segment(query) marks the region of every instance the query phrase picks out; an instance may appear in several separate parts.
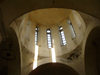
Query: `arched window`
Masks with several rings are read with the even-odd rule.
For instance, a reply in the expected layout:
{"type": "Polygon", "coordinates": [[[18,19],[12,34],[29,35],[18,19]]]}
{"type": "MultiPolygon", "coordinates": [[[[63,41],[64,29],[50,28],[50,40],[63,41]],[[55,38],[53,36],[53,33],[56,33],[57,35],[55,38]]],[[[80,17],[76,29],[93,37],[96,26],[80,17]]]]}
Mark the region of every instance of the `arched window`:
{"type": "Polygon", "coordinates": [[[39,44],[38,43],[38,32],[39,28],[37,26],[35,29],[35,45],[39,44]]]}
{"type": "Polygon", "coordinates": [[[73,40],[76,36],[76,34],[71,21],[69,20],[66,22],[70,25],[69,26],[71,33],[71,34],[73,40]]]}
{"type": "Polygon", "coordinates": [[[48,48],[52,48],[52,41],[51,34],[51,30],[49,29],[48,28],[46,32],[47,34],[47,38],[48,48]]]}
{"type": "Polygon", "coordinates": [[[59,29],[61,40],[61,45],[66,45],[67,44],[66,39],[64,33],[62,25],[61,27],[60,25],[59,29]]]}

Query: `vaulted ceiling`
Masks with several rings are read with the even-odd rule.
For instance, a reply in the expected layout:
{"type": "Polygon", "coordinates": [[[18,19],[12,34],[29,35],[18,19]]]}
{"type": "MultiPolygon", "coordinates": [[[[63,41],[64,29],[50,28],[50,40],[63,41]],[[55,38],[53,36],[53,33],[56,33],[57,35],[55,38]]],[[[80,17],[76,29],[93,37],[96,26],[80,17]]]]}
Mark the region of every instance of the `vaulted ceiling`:
{"type": "Polygon", "coordinates": [[[0,7],[1,11],[0,11],[2,15],[2,17],[4,24],[8,25],[10,23],[16,18],[27,12],[31,11],[35,9],[48,8],[62,8],[73,9],[89,14],[100,19],[100,0],[2,0],[2,1],[0,0],[0,7]]]}

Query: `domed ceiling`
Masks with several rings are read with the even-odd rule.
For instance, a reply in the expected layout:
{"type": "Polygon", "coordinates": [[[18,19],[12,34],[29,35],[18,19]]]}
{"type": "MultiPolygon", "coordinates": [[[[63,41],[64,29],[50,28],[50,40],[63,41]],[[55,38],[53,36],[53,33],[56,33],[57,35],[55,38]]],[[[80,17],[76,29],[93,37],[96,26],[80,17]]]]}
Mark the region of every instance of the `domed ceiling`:
{"type": "MultiPolygon", "coordinates": [[[[54,46],[56,51],[56,55],[59,56],[64,54],[69,53],[74,50],[81,44],[83,36],[85,29],[85,24],[83,20],[79,14],[75,10],[59,8],[51,8],[47,9],[42,9],[30,12],[15,20],[16,24],[17,23],[15,30],[19,30],[19,29],[21,30],[16,32],[19,32],[16,34],[20,35],[19,39],[21,40],[21,44],[31,52],[35,53],[34,52],[35,46],[34,42],[35,38],[35,27],[38,26],[39,28],[38,40],[39,52],[39,56],[44,56],[48,57],[50,56],[50,52],[48,51],[50,51],[47,46],[47,38],[46,31],[49,27],[50,28],[52,33],[51,32],[52,40],[53,42],[54,40],[54,46]],[[59,33],[59,26],[62,26],[64,29],[65,36],[66,38],[67,44],[66,46],[62,46],[60,42],[61,42],[60,36],[59,33]],[[76,37],[77,38],[73,39],[72,38],[69,26],[67,22],[68,19],[71,19],[73,26],[75,30],[76,37]]],[[[14,28],[13,22],[12,25],[14,28]]]]}

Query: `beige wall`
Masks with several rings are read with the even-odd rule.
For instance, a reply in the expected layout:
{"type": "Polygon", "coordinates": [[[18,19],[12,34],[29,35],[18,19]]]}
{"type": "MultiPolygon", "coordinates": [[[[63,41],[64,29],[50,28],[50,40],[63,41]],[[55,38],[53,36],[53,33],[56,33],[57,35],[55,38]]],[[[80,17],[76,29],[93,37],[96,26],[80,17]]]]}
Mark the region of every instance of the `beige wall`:
{"type": "MultiPolygon", "coordinates": [[[[55,17],[51,17],[51,20],[50,17],[46,18],[42,18],[42,20],[39,18],[35,19],[36,15],[30,15],[34,13],[28,14],[27,14],[17,19],[12,23],[11,27],[13,27],[13,28],[16,32],[19,39],[20,46],[21,58],[21,71],[22,75],[27,75],[32,69],[33,61],[34,61],[33,57],[34,59],[35,43],[34,45],[35,39],[34,35],[35,31],[35,27],[37,26],[39,27],[38,38],[39,36],[38,40],[39,52],[39,61],[41,57],[41,59],[44,59],[44,57],[49,59],[50,62],[51,60],[51,52],[47,45],[47,40],[46,29],[50,28],[51,29],[52,41],[54,40],[53,45],[53,46],[55,49],[57,60],[57,62],[60,62],[60,60],[58,60],[59,56],[61,56],[65,54],[70,53],[72,51],[81,43],[82,39],[81,37],[79,42],[79,39],[77,42],[77,38],[80,38],[78,37],[83,36],[83,34],[84,28],[82,32],[80,29],[79,31],[79,27],[76,23],[76,21],[74,21],[75,18],[80,17],[81,20],[80,20],[83,25],[81,26],[85,27],[84,22],[81,18],[80,15],[76,16],[73,17],[73,15],[75,14],[73,13],[78,14],[78,13],[74,11],[74,13],[73,12],[68,15],[66,8],[64,11],[64,9],[60,9],[61,11],[61,13],[55,14],[55,16],[53,13],[48,15],[51,16],[49,15],[53,16],[53,14],[55,17]],[[68,16],[70,18],[73,23],[73,26],[75,29],[76,34],[78,34],[76,38],[73,40],[76,40],[76,44],[71,38],[71,34],[69,29],[69,25],[67,23],[68,16]],[[63,26],[64,31],[66,39],[66,40],[68,44],[64,46],[61,46],[61,41],[58,28],[59,26],[63,26]],[[61,16],[55,19],[54,18],[59,15],[61,16]],[[33,16],[33,18],[31,17],[29,16],[33,16]],[[52,20],[53,19],[53,22],[51,22],[52,20]],[[47,21],[47,25],[46,23],[47,21]],[[80,31],[80,33],[78,32],[80,31]],[[63,14],[64,13],[66,14],[63,14]]],[[[57,9],[55,12],[53,8],[52,13],[54,11],[55,13],[60,10],[57,9]]],[[[41,17],[44,17],[42,16],[44,15],[40,14],[41,17]]],[[[42,10],[45,11],[46,13],[46,10],[42,10]]],[[[38,10],[37,14],[39,12],[38,10]]],[[[68,11],[69,13],[69,10],[68,11]]]]}
{"type": "MultiPolygon", "coordinates": [[[[85,13],[79,12],[83,19],[84,19],[86,26],[86,31],[85,31],[85,34],[83,39],[83,43],[82,43],[82,59],[83,59],[83,62],[86,62],[87,60],[85,58],[88,58],[88,57],[86,57],[85,53],[86,51],[85,50],[88,50],[88,49],[85,49],[86,47],[89,35],[93,29],[95,29],[96,27],[100,27],[100,21],[97,19],[89,15],[83,13],[85,13]]],[[[96,71],[95,70],[93,70],[93,67],[96,63],[94,63],[94,61],[93,62],[91,61],[91,63],[90,64],[92,64],[92,66],[91,65],[89,66],[89,63],[88,65],[90,69],[90,71],[88,70],[88,73],[86,73],[86,75],[92,75],[93,74],[93,75],[96,75],[96,71]],[[94,63],[94,64],[93,64],[94,63]],[[90,67],[91,67],[91,68],[90,67]]],[[[87,66],[86,63],[84,63],[84,68],[86,72],[87,72],[87,69],[85,69],[87,66]]],[[[92,49],[94,49],[92,45],[91,49],[89,49],[89,50],[91,50],[92,53],[92,49]]],[[[90,60],[93,60],[94,58],[91,57],[91,59],[90,60]]],[[[89,53],[88,55],[91,55],[91,53],[89,53]]],[[[93,38],[91,37],[91,39],[93,38]]],[[[94,34],[95,35],[95,34],[94,34]]],[[[99,40],[98,40],[99,41],[99,40]]],[[[92,43],[92,42],[91,42],[92,43]]],[[[95,51],[94,51],[95,52],[95,51]]],[[[94,54],[93,54],[94,55],[94,54]]],[[[95,57],[95,56],[94,56],[95,57]]],[[[94,67],[95,68],[95,67],[94,67]]]]}
{"type": "MultiPolygon", "coordinates": [[[[88,35],[92,29],[100,24],[98,20],[88,15],[84,14],[80,12],[79,12],[80,14],[74,11],[73,11],[68,15],[64,16],[63,20],[60,23],[59,21],[61,19],[58,19],[58,21],[55,22],[51,22],[51,24],[49,24],[48,20],[47,23],[49,25],[44,24],[45,20],[42,20],[39,18],[35,20],[35,18],[33,19],[27,14],[21,17],[12,23],[12,25],[11,25],[16,32],[19,40],[21,56],[21,71],[22,75],[27,75],[32,69],[32,67],[34,59],[34,51],[35,47],[34,41],[35,40],[34,38],[35,28],[38,24],[39,30],[38,42],[39,50],[39,55],[38,66],[45,63],[50,62],[51,62],[51,57],[50,50],[47,45],[46,29],[50,28],[51,30],[52,38],[54,41],[54,45],[56,53],[57,58],[57,62],[63,63],[70,66],[76,70],[76,71],[80,73],[80,75],[85,75],[84,61],[84,57],[85,43],[88,36],[88,35]],[[63,26],[66,39],[68,44],[65,46],[61,46],[59,33],[58,28],[58,26],[63,26]],[[71,33],[68,26],[67,21],[68,17],[71,20],[76,33],[76,37],[75,39],[71,39],[71,33]],[[78,55],[78,57],[75,56],[78,55]],[[37,21],[40,20],[42,21],[37,21]],[[82,19],[81,17],[82,15],[82,19]],[[85,24],[84,22],[85,20],[85,24]],[[28,24],[29,22],[29,26],[28,24]],[[42,23],[39,23],[40,22],[42,23]],[[58,24],[55,24],[56,23],[58,24]],[[72,59],[69,59],[70,58],[72,59]]],[[[56,14],[55,18],[57,16],[56,14]]],[[[49,18],[48,19],[49,21],[49,18]]]]}
{"type": "MultiPolygon", "coordinates": [[[[100,9],[99,11],[100,7],[99,0],[80,0],[80,1],[78,0],[77,2],[74,0],[56,0],[54,4],[53,4],[52,0],[28,0],[30,1],[26,0],[13,0],[7,1],[9,0],[2,0],[4,1],[0,1],[0,11],[3,13],[0,13],[3,16],[0,21],[4,21],[3,22],[6,26],[8,25],[15,19],[19,16],[23,14],[24,13],[25,13],[34,9],[47,8],[55,7],[60,8],[58,7],[63,8],[70,8],[78,10],[82,12],[84,12],[100,19],[100,9]]],[[[84,42],[82,46],[82,52],[83,50],[82,54],[84,54],[86,40],[88,36],[88,35],[95,26],[99,24],[100,25],[99,21],[97,22],[96,18],[91,17],[80,13],[82,17],[83,17],[85,22],[87,26],[87,31],[86,29],[85,34],[84,39],[83,37],[84,42]]],[[[22,40],[19,40],[20,48],[21,58],[22,60],[23,59],[22,64],[21,63],[21,67],[23,63],[24,63],[24,59],[22,58],[25,57],[26,56],[27,57],[29,58],[25,59],[26,60],[25,62],[27,62],[29,61],[27,59],[31,58],[31,56],[29,56],[30,54],[28,56],[27,50],[28,52],[29,50],[27,49],[22,51],[22,47],[21,46],[22,44],[20,42],[22,40]],[[26,52],[26,54],[25,56],[24,55],[22,56],[22,54],[25,54],[25,53],[23,53],[25,50],[26,52]]],[[[17,33],[20,33],[19,29],[16,27],[20,24],[16,24],[18,25],[13,28],[17,31],[16,32],[18,37],[18,39],[20,35],[17,33]]],[[[27,70],[25,68],[25,72],[27,72],[28,68],[27,69],[27,70]]],[[[78,64],[79,68],[81,67],[78,64]]],[[[23,29],[23,26],[22,27],[23,29]]],[[[33,53],[32,54],[33,56],[33,53]]]]}

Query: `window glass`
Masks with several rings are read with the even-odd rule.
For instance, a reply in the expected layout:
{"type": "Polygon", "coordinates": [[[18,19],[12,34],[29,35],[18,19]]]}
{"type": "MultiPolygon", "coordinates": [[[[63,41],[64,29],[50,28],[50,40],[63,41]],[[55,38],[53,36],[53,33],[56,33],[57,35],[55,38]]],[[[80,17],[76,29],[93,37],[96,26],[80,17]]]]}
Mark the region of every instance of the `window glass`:
{"type": "Polygon", "coordinates": [[[35,45],[37,45],[38,41],[38,32],[39,28],[37,26],[35,29],[35,45]]]}
{"type": "Polygon", "coordinates": [[[51,34],[51,30],[49,29],[48,28],[46,32],[47,34],[47,38],[48,48],[52,48],[52,43],[51,34]]]}
{"type": "Polygon", "coordinates": [[[66,45],[67,44],[64,33],[62,25],[61,27],[60,25],[59,30],[61,39],[61,43],[62,45],[66,45]]]}
{"type": "Polygon", "coordinates": [[[73,40],[76,36],[76,33],[75,32],[72,24],[70,20],[66,21],[68,22],[71,33],[72,38],[73,40]]]}

